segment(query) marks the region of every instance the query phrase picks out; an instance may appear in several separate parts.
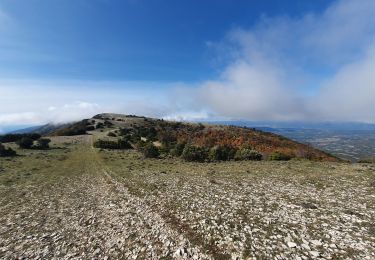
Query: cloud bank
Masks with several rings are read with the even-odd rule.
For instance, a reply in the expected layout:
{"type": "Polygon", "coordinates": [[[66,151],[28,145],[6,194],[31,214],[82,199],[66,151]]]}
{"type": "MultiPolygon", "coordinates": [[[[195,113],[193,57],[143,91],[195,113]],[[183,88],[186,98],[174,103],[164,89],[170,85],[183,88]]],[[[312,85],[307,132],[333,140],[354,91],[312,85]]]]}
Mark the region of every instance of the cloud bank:
{"type": "Polygon", "coordinates": [[[0,126],[14,125],[18,124],[27,125],[32,125],[48,123],[63,123],[91,117],[96,114],[106,112],[147,115],[148,116],[161,116],[170,111],[170,107],[167,107],[164,95],[169,92],[167,85],[163,91],[161,91],[154,87],[153,83],[143,82],[108,82],[72,81],[41,81],[19,80],[0,80],[0,126]]]}
{"type": "Polygon", "coordinates": [[[223,56],[230,54],[230,61],[219,79],[205,82],[191,93],[197,101],[194,107],[198,109],[205,109],[224,117],[257,120],[313,120],[336,121],[356,121],[375,122],[375,18],[375,0],[343,0],[336,2],[324,12],[320,14],[307,14],[300,18],[278,17],[263,17],[259,23],[249,30],[237,29],[230,32],[224,41],[216,45],[223,56]]]}

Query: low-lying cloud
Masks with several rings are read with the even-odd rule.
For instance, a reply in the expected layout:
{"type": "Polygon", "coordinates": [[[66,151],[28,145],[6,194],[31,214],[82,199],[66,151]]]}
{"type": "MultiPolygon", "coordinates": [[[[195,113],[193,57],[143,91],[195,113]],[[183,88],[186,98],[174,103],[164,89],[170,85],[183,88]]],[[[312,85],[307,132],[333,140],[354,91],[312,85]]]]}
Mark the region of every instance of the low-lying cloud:
{"type": "Polygon", "coordinates": [[[342,0],[335,3],[321,14],[310,14],[294,19],[288,17],[264,18],[250,30],[236,29],[229,33],[225,41],[218,44],[220,52],[228,52],[221,55],[231,54],[231,60],[219,79],[205,82],[191,93],[197,101],[194,109],[207,109],[220,116],[256,120],[313,120],[336,121],[358,121],[375,122],[375,53],[375,0],[342,0]]]}
{"type": "Polygon", "coordinates": [[[9,80],[7,81],[0,81],[0,126],[15,125],[32,125],[48,123],[63,123],[91,117],[96,114],[106,112],[147,115],[148,116],[161,116],[167,114],[170,110],[164,97],[168,91],[159,91],[153,90],[153,83],[115,82],[66,81],[52,82],[54,81],[29,81],[9,80]],[[139,87],[134,89],[135,86],[139,87]]]}

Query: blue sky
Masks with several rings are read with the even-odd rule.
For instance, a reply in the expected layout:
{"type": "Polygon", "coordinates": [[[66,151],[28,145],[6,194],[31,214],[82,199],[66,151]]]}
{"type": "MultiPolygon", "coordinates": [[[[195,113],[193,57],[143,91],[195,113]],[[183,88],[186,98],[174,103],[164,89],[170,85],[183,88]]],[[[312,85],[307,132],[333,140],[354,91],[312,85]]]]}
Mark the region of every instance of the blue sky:
{"type": "Polygon", "coordinates": [[[99,80],[183,81],[188,82],[203,80],[216,76],[221,64],[215,64],[214,50],[209,48],[208,43],[219,41],[233,28],[254,26],[261,16],[288,15],[294,17],[308,12],[319,11],[327,7],[329,0],[307,1],[237,1],[221,0],[199,1],[147,0],[111,1],[87,0],[70,1],[56,0],[52,1],[30,0],[26,1],[2,0],[1,9],[10,16],[10,29],[6,32],[1,44],[1,61],[0,65],[2,77],[59,78],[99,80]]]}
{"type": "Polygon", "coordinates": [[[375,3],[371,0],[324,0],[304,1],[274,0],[256,1],[192,0],[188,1],[138,0],[77,0],[73,1],[53,0],[0,0],[0,101],[4,104],[0,109],[0,125],[25,124],[34,124],[52,121],[60,122],[74,120],[99,112],[109,111],[127,113],[142,113],[147,115],[181,119],[218,119],[350,121],[375,122],[373,97],[375,101],[374,78],[371,72],[375,63],[375,23],[372,19],[375,13],[375,3]]]}

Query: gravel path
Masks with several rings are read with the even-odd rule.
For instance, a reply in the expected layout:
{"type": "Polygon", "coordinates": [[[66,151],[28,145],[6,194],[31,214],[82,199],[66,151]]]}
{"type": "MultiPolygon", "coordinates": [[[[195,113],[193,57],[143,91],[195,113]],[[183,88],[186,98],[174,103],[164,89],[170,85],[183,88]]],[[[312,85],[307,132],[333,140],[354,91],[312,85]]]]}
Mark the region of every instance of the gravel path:
{"type": "MultiPolygon", "coordinates": [[[[182,235],[165,223],[162,217],[155,212],[139,198],[129,193],[125,187],[110,176],[94,150],[85,145],[84,149],[79,149],[71,153],[63,165],[66,171],[75,171],[74,175],[63,177],[57,182],[41,184],[37,187],[24,187],[27,196],[1,206],[0,247],[0,258],[9,259],[52,259],[138,259],[183,258],[206,259],[210,257],[200,253],[199,248],[190,246],[189,241],[182,235]]],[[[85,143],[90,143],[88,138],[85,143]]]]}
{"type": "Polygon", "coordinates": [[[14,158],[10,161],[0,160],[0,259],[212,259],[375,259],[375,167],[371,165],[323,164],[308,162],[232,162],[207,164],[187,163],[173,159],[143,160],[136,151],[100,151],[92,148],[92,136],[68,137],[56,137],[53,141],[59,145],[65,144],[65,148],[46,151],[29,151],[28,156],[14,158]],[[6,180],[13,177],[12,182],[6,180]]]}

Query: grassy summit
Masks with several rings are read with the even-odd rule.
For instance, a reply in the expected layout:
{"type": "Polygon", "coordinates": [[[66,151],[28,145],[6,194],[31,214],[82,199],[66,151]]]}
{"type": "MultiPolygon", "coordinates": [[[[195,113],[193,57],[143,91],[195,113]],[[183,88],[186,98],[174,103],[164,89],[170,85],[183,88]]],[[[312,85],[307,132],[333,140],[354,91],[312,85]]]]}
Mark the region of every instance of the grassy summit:
{"type": "Polygon", "coordinates": [[[242,127],[215,125],[208,125],[168,121],[143,117],[114,114],[100,114],[95,116],[91,119],[87,119],[64,128],[61,128],[51,133],[53,135],[70,135],[99,132],[99,138],[111,140],[118,138],[124,139],[132,144],[134,148],[143,148],[147,143],[151,143],[159,148],[160,153],[177,157],[181,157],[191,160],[204,161],[256,159],[287,160],[293,158],[300,158],[318,161],[329,161],[336,162],[341,160],[325,152],[315,149],[310,146],[296,142],[282,136],[253,129],[242,127]],[[185,154],[189,151],[189,155],[185,154]]]}

